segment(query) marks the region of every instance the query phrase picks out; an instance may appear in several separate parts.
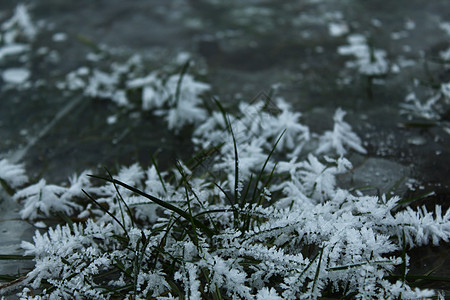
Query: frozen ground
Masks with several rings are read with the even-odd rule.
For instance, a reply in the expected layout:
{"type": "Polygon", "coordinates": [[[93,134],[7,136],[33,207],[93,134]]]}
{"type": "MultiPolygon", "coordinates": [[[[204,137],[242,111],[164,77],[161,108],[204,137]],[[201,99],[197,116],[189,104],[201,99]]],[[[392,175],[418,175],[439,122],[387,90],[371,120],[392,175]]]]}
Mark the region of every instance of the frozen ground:
{"type": "MultiPolygon", "coordinates": [[[[113,102],[98,94],[93,95],[68,86],[81,73],[75,73],[82,67],[110,72],[113,61],[125,64],[132,55],[139,55],[145,64],[144,70],[165,69],[177,71],[188,56],[192,59],[197,77],[211,85],[207,95],[217,97],[231,112],[241,100],[250,102],[264,98],[272,88],[275,96],[285,98],[294,109],[302,112],[302,120],[312,131],[321,133],[333,126],[333,115],[338,106],[347,111],[346,119],[361,138],[368,154],[352,152],[348,157],[355,168],[338,178],[342,185],[350,188],[368,186],[368,194],[393,192],[408,199],[434,191],[433,196],[414,202],[413,206],[441,204],[444,211],[449,207],[450,161],[450,86],[450,24],[450,6],[447,1],[319,1],[212,1],[70,1],[42,0],[30,2],[28,9],[35,32],[24,30],[17,42],[22,48],[0,48],[0,157],[25,164],[28,175],[34,182],[44,177],[48,182],[60,183],[73,173],[104,166],[113,169],[136,162],[149,165],[149,153],[158,153],[160,164],[169,166],[176,158],[187,159],[193,154],[190,139],[181,132],[169,131],[163,121],[148,114],[121,106],[119,97],[113,102]]],[[[9,204],[10,198],[4,193],[0,218],[0,254],[20,253],[19,244],[22,239],[30,240],[34,230],[30,224],[20,219],[17,204],[9,204]]],[[[421,247],[411,254],[411,272],[419,274],[432,270],[435,276],[449,276],[448,243],[438,247],[421,247]]],[[[16,1],[0,1],[0,21],[6,22],[14,12],[16,1]]],[[[22,272],[25,265],[0,264],[0,274],[22,272]]],[[[450,289],[448,285],[434,282],[430,287],[450,289]]]]}

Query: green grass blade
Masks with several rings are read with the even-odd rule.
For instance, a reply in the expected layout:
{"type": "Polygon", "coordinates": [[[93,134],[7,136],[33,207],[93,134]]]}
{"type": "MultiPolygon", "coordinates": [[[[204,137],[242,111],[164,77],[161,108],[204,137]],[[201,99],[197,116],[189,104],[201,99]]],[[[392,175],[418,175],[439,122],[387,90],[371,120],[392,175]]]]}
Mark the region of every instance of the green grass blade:
{"type": "Polygon", "coordinates": [[[406,241],[404,228],[402,228],[402,279],[403,285],[405,284],[407,271],[406,251],[406,241]]]}
{"type": "Polygon", "coordinates": [[[195,224],[194,219],[192,213],[191,205],[190,201],[188,185],[186,175],[181,164],[180,164],[178,160],[176,165],[181,175],[184,182],[184,186],[185,190],[186,200],[188,208],[189,220],[193,228],[194,241],[194,245],[196,245],[199,251],[201,250],[198,245],[198,241],[199,241],[195,224]]]}
{"type": "MultiPolygon", "coordinates": [[[[119,197],[119,206],[122,201],[127,210],[127,212],[129,216],[133,227],[135,227],[135,224],[134,217],[132,214],[131,210],[123,198],[116,184],[113,181],[113,185],[119,197]]],[[[121,213],[122,217],[123,224],[125,225],[125,221],[123,216],[122,207],[120,206],[121,213]]],[[[105,168],[106,171],[111,179],[113,179],[112,174],[105,168]]]]}
{"type": "Polygon", "coordinates": [[[245,204],[245,200],[247,199],[248,193],[250,189],[251,184],[253,180],[253,173],[252,175],[251,173],[250,178],[244,193],[242,197],[241,198],[240,207],[243,208],[245,204]]]}
{"type": "Polygon", "coordinates": [[[319,276],[321,264],[323,253],[323,249],[324,248],[320,249],[320,256],[319,258],[317,267],[315,275],[313,284],[312,289],[313,292],[314,290],[319,276]]]}
{"type": "Polygon", "coordinates": [[[256,180],[255,186],[252,197],[251,202],[254,203],[255,201],[257,191],[259,182],[260,182],[265,169],[276,147],[286,131],[286,128],[280,135],[276,142],[272,148],[263,166],[260,171],[256,180]]]}
{"type": "MultiPolygon", "coordinates": [[[[275,163],[273,168],[272,169],[271,174],[270,172],[269,177],[265,184],[264,183],[263,189],[268,187],[269,186],[272,179],[274,175],[275,170],[278,164],[279,163],[275,163]]],[[[265,198],[261,197],[260,197],[258,201],[257,205],[262,205],[262,200],[265,198]]]]}
{"type": "MultiPolygon", "coordinates": [[[[99,176],[93,175],[88,175],[88,176],[106,181],[115,183],[137,194],[142,196],[163,207],[180,215],[185,219],[189,221],[190,217],[188,213],[177,207],[169,203],[159,199],[140,190],[116,179],[111,179],[99,176]]],[[[200,229],[211,238],[214,234],[214,232],[204,224],[198,220],[194,220],[196,226],[200,229]]]]}
{"type": "Polygon", "coordinates": [[[405,278],[408,281],[422,280],[427,281],[446,282],[450,282],[450,277],[431,276],[423,275],[406,275],[404,278],[403,274],[401,275],[391,275],[384,277],[387,279],[401,279],[405,278]]]}
{"type": "Polygon", "coordinates": [[[11,196],[15,193],[15,190],[11,187],[8,185],[6,181],[0,178],[0,186],[2,186],[5,191],[11,196]]]}
{"type": "Polygon", "coordinates": [[[152,162],[152,163],[155,168],[159,179],[163,188],[165,193],[167,193],[167,190],[163,179],[160,172],[157,164],[155,159],[153,155],[150,154],[150,155],[152,162]]]}
{"type": "Polygon", "coordinates": [[[0,260],[31,260],[35,258],[35,256],[25,255],[16,255],[0,254],[0,260]]]}
{"type": "Polygon", "coordinates": [[[77,34],[76,37],[76,39],[93,50],[94,52],[99,53],[103,51],[98,47],[99,46],[95,43],[89,38],[81,34],[77,34]]]}
{"type": "Polygon", "coordinates": [[[89,199],[93,202],[102,210],[116,221],[121,227],[124,231],[128,238],[129,238],[128,233],[124,225],[112,214],[104,207],[99,203],[90,195],[83,189],[82,190],[82,191],[88,198],[89,199]]]}
{"type": "Polygon", "coordinates": [[[179,101],[180,94],[182,82],[184,76],[188,69],[190,65],[190,60],[187,60],[185,64],[183,66],[181,70],[179,78],[177,83],[175,97],[175,103],[176,105],[179,101]]]}
{"type": "Polygon", "coordinates": [[[436,193],[433,191],[431,192],[427,192],[411,198],[400,201],[398,201],[394,209],[395,209],[402,205],[406,205],[411,203],[417,200],[422,199],[433,195],[436,193]]]}
{"type": "Polygon", "coordinates": [[[69,227],[72,232],[73,232],[73,222],[65,213],[61,212],[58,213],[58,214],[60,218],[64,220],[69,227]]]}
{"type": "Polygon", "coordinates": [[[229,126],[228,127],[232,137],[234,149],[234,153],[235,157],[234,156],[235,164],[235,173],[234,192],[234,203],[231,204],[234,205],[239,202],[239,190],[238,192],[239,186],[239,158],[238,153],[237,144],[233,130],[229,120],[228,118],[228,122],[229,126]]]}

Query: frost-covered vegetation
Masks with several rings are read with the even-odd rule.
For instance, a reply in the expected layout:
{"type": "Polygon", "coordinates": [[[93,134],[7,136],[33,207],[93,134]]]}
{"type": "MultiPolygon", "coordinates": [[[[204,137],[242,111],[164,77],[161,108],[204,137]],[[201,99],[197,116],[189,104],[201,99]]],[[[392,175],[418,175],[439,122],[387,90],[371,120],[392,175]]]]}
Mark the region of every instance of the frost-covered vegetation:
{"type": "Polygon", "coordinates": [[[301,114],[292,112],[285,101],[278,99],[276,103],[278,110],[275,114],[266,112],[264,102],[241,104],[238,114],[230,115],[217,109],[193,132],[192,140],[199,152],[190,162],[179,162],[172,170],[159,170],[156,162],[146,169],[137,164],[122,168],[117,175],[104,174],[102,179],[89,177],[85,174],[71,178],[68,187],[50,185],[42,180],[17,192],[13,198],[23,203],[22,217],[32,220],[58,213],[67,215],[67,224],[58,225],[44,233],[36,232],[33,242],[23,242],[24,253],[35,257],[36,266],[27,276],[23,297],[31,292],[54,297],[108,298],[112,296],[167,299],[175,297],[196,299],[201,298],[285,299],[308,298],[339,294],[365,299],[374,297],[412,299],[433,295],[433,291],[413,289],[404,281],[409,257],[403,252],[413,247],[448,240],[450,236],[450,212],[443,214],[439,206],[434,213],[422,208],[415,210],[400,207],[400,197],[370,196],[336,186],[336,176],[351,169],[352,165],[343,155],[348,149],[365,153],[359,140],[344,119],[342,109],[336,112],[334,129],[319,136],[300,123],[301,114]],[[404,272],[396,281],[389,277],[396,266],[403,267],[404,272]]]}
{"type": "MultiPolygon", "coordinates": [[[[24,276],[18,296],[22,299],[276,299],[308,299],[342,297],[361,299],[414,299],[432,297],[435,291],[413,288],[406,281],[409,263],[408,250],[418,246],[448,242],[450,238],[450,211],[444,212],[437,205],[432,212],[423,207],[413,209],[403,205],[404,199],[390,195],[370,196],[353,187],[339,186],[337,177],[352,171],[353,165],[345,156],[350,152],[367,153],[359,137],[344,119],[346,112],[339,108],[334,112],[333,127],[322,133],[315,132],[302,122],[302,114],[294,110],[284,98],[275,96],[239,104],[237,109],[228,111],[219,100],[210,100],[206,93],[212,88],[190,71],[190,59],[181,59],[173,70],[142,70],[140,57],[134,56],[124,62],[105,67],[82,67],[70,73],[56,85],[59,89],[86,97],[111,101],[124,110],[143,110],[165,120],[170,131],[190,133],[190,141],[196,150],[189,161],[179,161],[171,168],[161,170],[156,157],[150,166],[135,164],[120,167],[116,175],[107,170],[87,171],[71,177],[66,185],[53,185],[42,178],[30,183],[23,165],[0,159],[0,182],[23,207],[20,212],[22,218],[35,223],[56,215],[66,222],[35,233],[33,240],[21,243],[26,255],[34,256],[35,267],[24,276]]],[[[384,74],[389,70],[384,51],[369,48],[364,38],[354,36],[349,38],[350,45],[340,49],[341,54],[353,54],[357,59],[349,65],[367,76],[384,74]]],[[[5,33],[21,29],[17,34],[35,38],[25,7],[19,6],[14,17],[3,26],[4,34],[0,57],[7,54],[15,37],[5,33]]],[[[449,101],[450,88],[443,83],[434,102],[424,105],[411,93],[404,109],[431,114],[437,101],[449,101]]],[[[16,51],[25,51],[28,46],[20,46],[16,51]]]]}

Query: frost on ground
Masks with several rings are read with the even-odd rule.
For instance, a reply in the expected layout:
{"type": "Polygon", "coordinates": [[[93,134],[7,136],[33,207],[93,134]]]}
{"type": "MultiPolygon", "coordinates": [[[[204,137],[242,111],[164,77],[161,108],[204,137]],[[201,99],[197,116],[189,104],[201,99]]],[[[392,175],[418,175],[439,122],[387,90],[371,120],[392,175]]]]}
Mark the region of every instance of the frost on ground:
{"type": "Polygon", "coordinates": [[[100,180],[81,175],[71,178],[69,187],[49,185],[44,180],[18,191],[13,198],[24,204],[21,216],[31,220],[44,218],[53,213],[63,213],[77,220],[51,228],[45,233],[36,232],[33,242],[22,242],[26,254],[35,256],[36,267],[28,274],[21,297],[30,299],[60,297],[107,299],[113,296],[126,298],[133,295],[137,298],[155,297],[159,299],[224,297],[250,299],[310,299],[337,293],[358,298],[413,299],[432,296],[434,291],[411,289],[406,282],[387,279],[396,266],[408,266],[408,256],[395,256],[393,252],[431,243],[436,244],[450,239],[450,212],[442,213],[439,206],[435,211],[404,209],[399,206],[400,197],[368,196],[341,188],[336,183],[336,176],[350,170],[353,166],[342,154],[349,150],[365,151],[349,124],[343,120],[344,112],[338,109],[335,116],[335,129],[322,135],[310,134],[308,127],[300,123],[301,114],[293,112],[285,101],[279,98],[275,104],[279,109],[277,114],[265,112],[263,102],[241,104],[239,113],[232,115],[214,111],[194,130],[192,140],[201,154],[192,162],[180,163],[172,169],[161,172],[156,165],[145,168],[137,164],[121,168],[117,175],[100,180]],[[306,143],[318,144],[316,151],[303,151],[306,143]],[[326,152],[327,156],[313,155],[326,152]]]}
{"type": "MultiPolygon", "coordinates": [[[[282,97],[250,103],[242,102],[235,113],[227,114],[219,101],[206,106],[209,85],[199,80],[185,63],[182,73],[157,70],[146,72],[140,69],[140,57],[134,56],[124,63],[114,63],[109,68],[81,67],[69,74],[57,87],[67,92],[83,94],[86,98],[109,100],[126,110],[143,110],[165,119],[170,130],[178,131],[189,124],[192,143],[197,149],[191,161],[179,162],[172,168],[160,171],[156,161],[150,166],[133,165],[120,167],[116,175],[101,174],[101,178],[89,177],[90,171],[71,177],[67,186],[50,185],[44,178],[29,184],[23,165],[10,163],[7,159],[0,160],[0,182],[15,192],[13,198],[23,205],[20,217],[40,224],[53,215],[62,216],[67,222],[50,228],[45,232],[37,231],[32,242],[24,241],[21,245],[27,255],[34,256],[35,267],[25,277],[19,296],[23,299],[104,299],[115,298],[200,299],[313,299],[338,295],[362,299],[414,299],[431,297],[435,292],[410,287],[405,280],[409,261],[407,250],[418,246],[448,242],[450,237],[450,211],[443,212],[438,205],[431,213],[423,207],[415,210],[401,205],[402,199],[396,196],[370,196],[338,186],[336,177],[352,170],[352,163],[344,156],[350,151],[366,154],[360,139],[344,119],[346,112],[338,108],[333,116],[334,126],[323,133],[316,133],[301,122],[302,114],[293,110],[282,97]],[[397,277],[394,272],[396,268],[404,271],[397,277]],[[267,110],[269,104],[276,109],[267,110]]],[[[354,55],[356,59],[348,65],[368,77],[383,74],[389,70],[384,51],[370,48],[365,38],[353,35],[349,39],[350,45],[340,48],[340,53],[354,55]]],[[[16,24],[29,39],[35,36],[26,13],[20,6],[9,23],[16,24]]],[[[450,88],[443,85],[438,95],[447,99],[450,88]]],[[[11,44],[0,47],[0,56],[11,52],[11,44]]],[[[411,95],[411,103],[417,106],[421,103],[411,95]]],[[[15,45],[17,53],[27,48],[15,45]]],[[[14,32],[11,26],[4,32],[14,32]]]]}

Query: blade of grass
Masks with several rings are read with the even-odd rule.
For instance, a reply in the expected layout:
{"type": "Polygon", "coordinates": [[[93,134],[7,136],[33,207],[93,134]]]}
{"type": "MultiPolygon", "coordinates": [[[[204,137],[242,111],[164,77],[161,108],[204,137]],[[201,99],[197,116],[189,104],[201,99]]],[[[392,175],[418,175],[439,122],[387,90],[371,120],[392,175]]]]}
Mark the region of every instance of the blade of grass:
{"type": "Polygon", "coordinates": [[[185,64],[183,66],[181,70],[179,78],[177,83],[175,97],[175,103],[176,105],[179,101],[180,94],[182,82],[184,76],[188,69],[190,65],[190,60],[187,60],[185,64]]]}
{"type": "Polygon", "coordinates": [[[167,190],[163,179],[162,178],[162,177],[157,164],[155,159],[153,155],[150,154],[150,155],[152,162],[152,163],[155,168],[159,179],[163,188],[165,193],[167,193],[167,190]]]}
{"type": "Polygon", "coordinates": [[[118,259],[116,259],[115,262],[114,266],[115,266],[127,276],[127,277],[132,278],[133,278],[133,277],[130,271],[126,269],[124,264],[118,259]]]}
{"type": "MultiPolygon", "coordinates": [[[[267,165],[276,147],[286,131],[286,128],[280,135],[271,150],[260,171],[256,180],[255,185],[252,196],[250,200],[250,204],[254,204],[257,196],[258,185],[261,180],[262,176],[267,165]]],[[[247,217],[245,220],[241,229],[242,233],[248,230],[250,225],[250,217],[247,217]]]]}
{"type": "MultiPolygon", "coordinates": [[[[25,275],[20,277],[7,275],[0,275],[0,280],[4,280],[9,282],[2,284],[0,284],[0,291],[4,289],[6,289],[10,288],[16,284],[18,284],[27,279],[27,275],[25,275]]],[[[1,295],[3,293],[1,292],[0,292],[1,295]]],[[[3,297],[2,298],[3,300],[3,297]]]]}
{"type": "Polygon", "coordinates": [[[72,233],[73,231],[73,221],[64,213],[60,212],[59,214],[58,212],[59,217],[65,221],[68,225],[72,233]]]}
{"type": "Polygon", "coordinates": [[[188,211],[190,219],[189,220],[193,228],[194,242],[199,252],[202,252],[200,247],[199,246],[199,241],[193,215],[192,214],[191,206],[188,188],[186,175],[182,168],[181,163],[180,165],[178,161],[177,168],[178,168],[184,182],[186,200],[188,208],[188,211]]]}
{"type": "Polygon", "coordinates": [[[234,201],[233,206],[237,203],[239,202],[239,158],[238,153],[237,144],[233,130],[229,120],[228,118],[228,122],[229,126],[228,127],[231,134],[233,140],[234,152],[235,158],[234,156],[235,164],[235,173],[234,192],[234,196],[235,200],[234,201]]]}
{"type": "Polygon", "coordinates": [[[346,270],[358,267],[365,265],[372,264],[392,264],[392,261],[386,260],[385,261],[381,260],[382,261],[369,261],[361,263],[358,263],[346,265],[335,267],[328,268],[325,270],[330,271],[337,271],[346,270]]]}
{"type": "Polygon", "coordinates": [[[31,260],[35,258],[35,256],[25,255],[16,255],[0,254],[0,260],[31,260]]]}
{"type": "Polygon", "coordinates": [[[418,196],[407,199],[400,201],[398,201],[394,209],[395,209],[401,206],[402,205],[406,205],[411,203],[417,200],[422,199],[433,195],[436,193],[433,191],[429,192],[428,192],[418,195],[418,196]]]}
{"type": "Polygon", "coordinates": [[[115,220],[121,227],[124,231],[126,235],[128,238],[129,240],[129,236],[127,231],[124,225],[112,214],[104,207],[99,203],[90,195],[83,189],[82,188],[82,192],[88,197],[88,199],[95,203],[98,207],[115,220]]]}
{"type": "Polygon", "coordinates": [[[94,52],[99,53],[103,51],[89,38],[81,34],[77,34],[76,37],[76,39],[80,41],[83,44],[91,48],[94,52]]]}
{"type": "Polygon", "coordinates": [[[245,203],[246,198],[247,200],[248,193],[250,189],[251,184],[253,180],[253,174],[251,174],[250,177],[249,181],[247,185],[247,189],[246,187],[243,197],[241,197],[241,202],[239,204],[240,208],[243,208],[245,203]]]}
{"type": "Polygon", "coordinates": [[[319,276],[321,263],[323,254],[323,249],[324,248],[320,249],[320,255],[316,271],[313,284],[312,289],[313,293],[319,276]]]}
{"type": "Polygon", "coordinates": [[[406,252],[406,241],[404,228],[402,228],[402,283],[403,281],[402,285],[404,285],[406,280],[407,269],[406,252]]]}
{"type": "MultiPolygon", "coordinates": [[[[159,199],[140,190],[116,179],[111,179],[104,177],[93,175],[88,175],[88,176],[106,181],[115,183],[133,192],[146,198],[159,205],[176,213],[181,216],[185,219],[189,221],[189,214],[184,211],[178,207],[175,206],[165,201],[159,199]]],[[[198,220],[194,219],[195,225],[201,230],[209,237],[212,237],[214,234],[214,232],[204,224],[198,220]]]]}
{"type": "Polygon", "coordinates": [[[450,282],[450,277],[431,276],[423,275],[407,275],[404,277],[402,273],[401,275],[391,275],[384,277],[387,279],[403,279],[403,277],[407,280],[410,281],[418,280],[429,281],[435,281],[450,282]]]}
{"type": "MultiPolygon", "coordinates": [[[[265,184],[263,185],[263,189],[268,187],[272,179],[276,168],[278,164],[279,163],[275,163],[273,168],[272,169],[271,174],[270,172],[269,177],[265,184]]],[[[260,196],[257,204],[258,206],[262,205],[262,200],[265,198],[260,196]]]]}
{"type": "Polygon", "coordinates": [[[6,181],[0,178],[0,186],[2,186],[5,191],[11,196],[15,193],[14,189],[8,185],[6,181]]]}
{"type": "MultiPolygon", "coordinates": [[[[178,160],[176,164],[177,168],[181,175],[184,182],[186,193],[186,198],[188,201],[189,210],[189,214],[192,215],[192,210],[191,212],[189,197],[188,192],[189,190],[197,201],[201,208],[205,209],[205,207],[190,184],[186,174],[180,162],[178,160]]],[[[209,214],[208,218],[211,223],[216,230],[218,228],[212,218],[209,217],[209,214]]],[[[195,226],[195,224],[192,225],[195,226]]]]}
{"type": "MultiPolygon", "coordinates": [[[[117,194],[118,194],[119,198],[119,205],[121,212],[123,224],[125,225],[125,222],[123,214],[121,204],[120,206],[120,202],[123,202],[127,210],[127,212],[129,216],[133,227],[135,227],[135,224],[134,217],[132,214],[131,210],[123,198],[117,186],[114,182],[112,182],[117,194]]],[[[113,179],[112,174],[105,168],[106,171],[111,179],[113,179]]]]}
{"type": "MultiPolygon", "coordinates": [[[[237,144],[234,133],[232,128],[231,123],[223,107],[220,102],[216,99],[213,100],[215,101],[217,106],[218,106],[224,120],[226,128],[230,133],[232,137],[233,141],[234,150],[235,158],[235,173],[234,194],[235,200],[230,204],[233,206],[237,203],[238,199],[238,195],[239,173],[239,160],[238,155],[237,144]]],[[[237,215],[234,219],[236,220],[237,215]]]]}
{"type": "Polygon", "coordinates": [[[258,186],[259,183],[262,177],[264,171],[275,149],[281,139],[286,131],[286,128],[280,135],[276,142],[272,148],[260,171],[256,180],[255,186],[252,197],[251,202],[252,203],[254,203],[258,186]]]}

